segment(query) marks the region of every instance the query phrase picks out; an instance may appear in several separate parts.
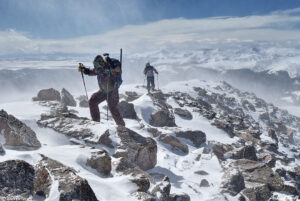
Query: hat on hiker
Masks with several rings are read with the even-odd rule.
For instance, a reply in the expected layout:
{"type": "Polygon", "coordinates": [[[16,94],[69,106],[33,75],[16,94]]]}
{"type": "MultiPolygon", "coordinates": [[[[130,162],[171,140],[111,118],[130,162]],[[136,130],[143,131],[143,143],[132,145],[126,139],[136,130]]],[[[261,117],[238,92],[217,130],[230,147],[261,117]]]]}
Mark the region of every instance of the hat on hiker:
{"type": "Polygon", "coordinates": [[[98,68],[104,65],[104,61],[102,56],[101,55],[97,55],[94,59],[93,64],[95,68],[98,68]]]}

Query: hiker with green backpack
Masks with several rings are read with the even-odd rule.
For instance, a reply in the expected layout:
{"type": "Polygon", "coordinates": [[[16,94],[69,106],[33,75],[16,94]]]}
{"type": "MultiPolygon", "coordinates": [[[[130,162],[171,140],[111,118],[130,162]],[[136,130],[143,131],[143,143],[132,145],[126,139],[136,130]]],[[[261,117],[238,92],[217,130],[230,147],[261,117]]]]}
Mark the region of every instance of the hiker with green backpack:
{"type": "Polygon", "coordinates": [[[117,125],[125,126],[125,123],[118,109],[119,98],[119,94],[118,89],[122,83],[122,76],[121,78],[122,73],[121,64],[119,60],[112,58],[110,58],[108,54],[104,54],[105,58],[103,59],[102,55],[97,55],[94,60],[93,63],[94,68],[90,69],[85,67],[81,64],[78,68],[78,71],[90,76],[97,76],[98,84],[100,89],[92,95],[89,101],[89,107],[91,116],[93,121],[100,122],[100,114],[98,105],[105,100],[107,101],[108,107],[117,125]]]}

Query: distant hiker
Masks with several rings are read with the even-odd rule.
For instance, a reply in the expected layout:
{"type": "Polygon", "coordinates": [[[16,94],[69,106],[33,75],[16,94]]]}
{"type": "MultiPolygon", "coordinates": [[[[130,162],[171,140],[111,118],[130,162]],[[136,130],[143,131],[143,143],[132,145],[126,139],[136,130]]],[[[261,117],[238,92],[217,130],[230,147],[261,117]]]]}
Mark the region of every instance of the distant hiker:
{"type": "Polygon", "coordinates": [[[99,110],[98,105],[105,100],[107,101],[109,109],[117,125],[125,126],[125,123],[118,109],[119,97],[118,89],[122,83],[121,73],[122,75],[121,65],[120,61],[109,57],[107,53],[105,59],[100,55],[96,56],[93,62],[94,68],[90,69],[83,66],[78,66],[78,71],[88,75],[93,76],[97,75],[98,83],[100,90],[93,94],[89,100],[89,104],[90,112],[93,122],[94,121],[100,122],[100,114],[99,110]]]}
{"type": "Polygon", "coordinates": [[[148,93],[150,93],[150,88],[153,92],[155,87],[154,78],[154,71],[157,75],[158,74],[157,70],[152,66],[151,66],[149,62],[147,62],[144,70],[144,73],[147,78],[147,85],[148,93]]]}

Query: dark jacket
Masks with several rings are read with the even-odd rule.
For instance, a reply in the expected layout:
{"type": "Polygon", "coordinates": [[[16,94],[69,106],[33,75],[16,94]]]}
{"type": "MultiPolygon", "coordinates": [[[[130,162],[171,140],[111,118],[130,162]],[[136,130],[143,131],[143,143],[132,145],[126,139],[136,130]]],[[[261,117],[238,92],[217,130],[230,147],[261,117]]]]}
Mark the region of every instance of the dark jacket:
{"type": "Polygon", "coordinates": [[[119,88],[119,87],[122,83],[122,79],[121,75],[122,75],[121,65],[119,61],[119,60],[111,58],[105,58],[105,65],[102,67],[97,68],[89,69],[83,73],[90,75],[90,76],[94,76],[96,75],[97,77],[99,88],[103,91],[107,93],[114,91],[114,90],[119,88]]]}
{"type": "Polygon", "coordinates": [[[149,65],[147,66],[146,66],[144,70],[144,74],[148,77],[154,77],[154,71],[157,75],[159,73],[157,71],[153,66],[149,65]]]}

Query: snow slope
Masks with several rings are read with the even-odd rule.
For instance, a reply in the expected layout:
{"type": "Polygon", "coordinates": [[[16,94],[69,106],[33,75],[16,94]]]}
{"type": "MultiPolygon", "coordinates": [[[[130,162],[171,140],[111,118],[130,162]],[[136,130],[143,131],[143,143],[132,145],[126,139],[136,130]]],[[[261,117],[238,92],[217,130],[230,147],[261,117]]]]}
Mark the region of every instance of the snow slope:
{"type": "MultiPolygon", "coordinates": [[[[42,145],[40,149],[33,151],[19,151],[7,149],[5,155],[0,157],[0,161],[12,159],[22,159],[34,165],[41,159],[39,154],[43,154],[49,157],[57,160],[68,166],[72,167],[78,172],[79,176],[86,178],[94,191],[98,199],[103,200],[136,200],[129,194],[135,191],[137,187],[128,180],[129,176],[122,176],[113,171],[111,177],[103,177],[85,165],[85,161],[90,156],[92,149],[88,146],[70,144],[69,138],[48,128],[40,128],[36,123],[41,113],[48,112],[49,108],[29,100],[27,101],[1,103],[0,107],[24,122],[34,130],[42,145]]],[[[216,200],[221,201],[226,199],[220,194],[220,190],[223,172],[222,168],[216,156],[212,154],[207,154],[203,153],[203,148],[197,148],[193,146],[188,142],[189,154],[183,154],[172,151],[166,145],[157,140],[158,151],[157,166],[147,172],[155,174],[163,174],[169,177],[172,185],[171,193],[187,193],[193,201],[201,200],[206,201],[216,200]],[[210,187],[200,187],[199,184],[202,179],[208,179],[210,187]],[[200,175],[193,173],[200,170],[205,170],[209,175],[200,175]],[[201,161],[196,159],[201,153],[201,161]]],[[[187,120],[175,115],[176,123],[181,130],[201,130],[206,133],[208,142],[211,141],[220,142],[226,144],[231,144],[239,140],[235,137],[231,138],[222,130],[211,125],[209,121],[198,113],[187,107],[193,116],[193,120],[187,120]]],[[[146,137],[152,137],[147,131],[139,129],[141,124],[148,125],[150,114],[157,109],[143,87],[134,85],[125,85],[121,87],[120,93],[127,91],[134,91],[142,96],[133,102],[138,116],[141,120],[140,122],[133,120],[125,119],[127,127],[146,137]]],[[[205,88],[209,93],[216,92],[221,92],[217,88],[221,83],[192,80],[187,82],[175,82],[161,88],[164,93],[178,91],[187,93],[192,96],[198,95],[193,89],[194,86],[205,88]]],[[[106,123],[105,116],[105,112],[103,106],[107,103],[102,103],[99,107],[102,112],[102,122],[94,128],[96,133],[102,134],[107,128],[115,134],[112,137],[115,144],[119,141],[115,131],[114,123],[111,118],[106,123]]],[[[71,109],[77,110],[79,116],[88,117],[89,113],[87,108],[72,107],[71,109]]],[[[58,195],[54,183],[50,196],[47,200],[56,200],[58,195]]],[[[179,106],[171,97],[166,101],[174,108],[179,106]]],[[[158,130],[171,134],[177,129],[168,129],[163,127],[158,130]]],[[[259,121],[257,114],[253,113],[249,113],[258,121],[259,121]]],[[[228,93],[227,96],[232,96],[238,99],[237,95],[228,93]]],[[[238,198],[230,198],[234,201],[238,198]]],[[[285,195],[280,195],[283,199],[285,195]]]]}

